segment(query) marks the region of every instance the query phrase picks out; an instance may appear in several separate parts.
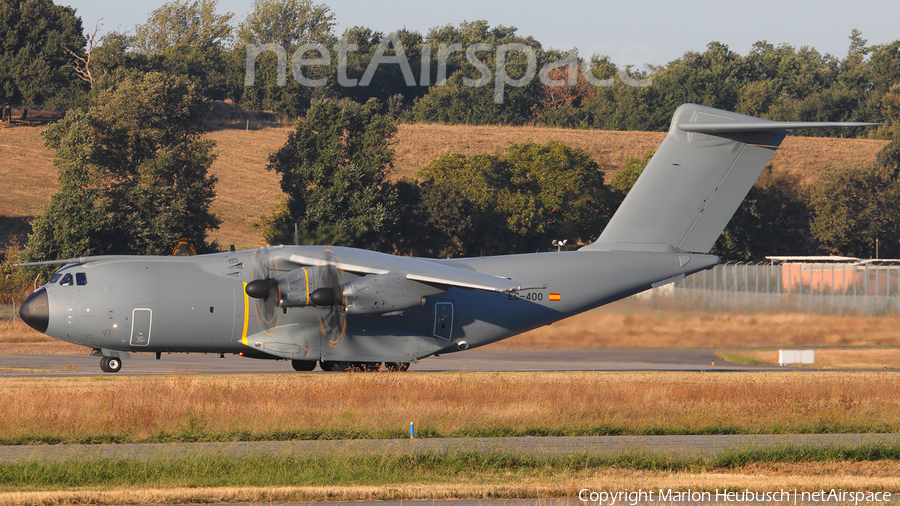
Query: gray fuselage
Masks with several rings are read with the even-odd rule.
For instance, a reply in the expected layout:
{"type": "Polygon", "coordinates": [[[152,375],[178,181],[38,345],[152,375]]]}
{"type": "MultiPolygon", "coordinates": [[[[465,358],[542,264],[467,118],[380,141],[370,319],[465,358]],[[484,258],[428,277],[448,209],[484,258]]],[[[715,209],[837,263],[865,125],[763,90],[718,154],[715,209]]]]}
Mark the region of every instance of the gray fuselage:
{"type": "MultiPolygon", "coordinates": [[[[488,344],[567,317],[650,288],[653,283],[705,269],[719,262],[716,256],[675,253],[607,251],[580,251],[463,259],[432,262],[523,281],[546,287],[507,294],[451,287],[445,293],[425,298],[422,306],[383,315],[347,315],[347,330],[331,336],[324,332],[321,321],[331,309],[311,307],[266,310],[265,302],[248,297],[244,287],[252,278],[251,268],[235,269],[234,265],[251,266],[254,250],[189,257],[138,257],[111,259],[64,266],[55,282],[44,285],[48,299],[49,319],[46,334],[65,341],[98,349],[133,352],[209,352],[306,360],[413,361],[437,353],[445,353],[488,344]],[[68,275],[85,283],[60,284],[68,275]]],[[[335,248],[343,258],[402,265],[406,258],[347,248],[335,248]]],[[[341,281],[361,277],[344,272],[341,281]]],[[[301,248],[307,253],[317,247],[284,247],[301,248]]]]}

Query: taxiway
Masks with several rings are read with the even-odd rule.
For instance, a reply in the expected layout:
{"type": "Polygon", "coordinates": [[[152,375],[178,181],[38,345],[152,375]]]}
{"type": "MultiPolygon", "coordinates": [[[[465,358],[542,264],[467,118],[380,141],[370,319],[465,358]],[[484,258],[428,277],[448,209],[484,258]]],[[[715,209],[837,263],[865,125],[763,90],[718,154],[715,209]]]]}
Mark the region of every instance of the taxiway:
{"type": "MultiPolygon", "coordinates": [[[[609,349],[605,350],[513,350],[507,351],[473,350],[427,358],[413,364],[410,369],[416,371],[768,371],[786,369],[776,366],[756,366],[726,362],[715,356],[715,350],[705,349],[684,350],[667,349],[634,350],[628,349],[609,349]]],[[[262,360],[230,355],[221,358],[216,354],[163,354],[158,361],[154,355],[137,353],[124,360],[120,375],[170,374],[187,371],[206,374],[280,373],[293,372],[289,362],[280,360],[262,360]]],[[[84,355],[0,355],[0,376],[39,375],[53,375],[90,376],[107,374],[100,371],[100,358],[84,355]]]]}

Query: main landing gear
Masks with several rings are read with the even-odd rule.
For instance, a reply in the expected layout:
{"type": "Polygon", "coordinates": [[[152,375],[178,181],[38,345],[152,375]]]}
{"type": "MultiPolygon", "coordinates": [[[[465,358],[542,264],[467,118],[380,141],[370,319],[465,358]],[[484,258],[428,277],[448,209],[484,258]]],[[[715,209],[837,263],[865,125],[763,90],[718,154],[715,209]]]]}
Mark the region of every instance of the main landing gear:
{"type": "MultiPolygon", "coordinates": [[[[338,361],[322,361],[319,365],[323,371],[343,372],[351,371],[362,372],[377,371],[382,367],[382,363],[378,362],[360,362],[338,361]]],[[[405,362],[387,362],[383,364],[386,371],[404,371],[408,370],[410,364],[405,362]]]]}
{"type": "Polygon", "coordinates": [[[315,369],[317,362],[313,360],[291,360],[291,363],[294,370],[302,372],[307,371],[312,371],[315,369]]]}
{"type": "Polygon", "coordinates": [[[101,360],[100,367],[103,372],[112,373],[118,373],[121,369],[122,363],[120,358],[116,357],[108,357],[104,356],[101,360]]]}

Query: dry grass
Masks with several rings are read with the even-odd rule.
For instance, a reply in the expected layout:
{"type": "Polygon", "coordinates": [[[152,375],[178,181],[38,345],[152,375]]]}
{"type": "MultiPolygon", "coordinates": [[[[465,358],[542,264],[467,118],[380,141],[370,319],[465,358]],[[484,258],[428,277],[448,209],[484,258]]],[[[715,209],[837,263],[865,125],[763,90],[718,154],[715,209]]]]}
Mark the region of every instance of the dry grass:
{"type": "MultiPolygon", "coordinates": [[[[487,346],[487,350],[606,349],[651,349],[666,348],[689,349],[731,349],[821,347],[900,347],[900,335],[895,331],[900,321],[896,318],[821,315],[804,313],[744,314],[673,311],[632,307],[626,299],[487,346]]],[[[56,340],[34,331],[23,324],[12,325],[0,323],[0,355],[85,353],[85,348],[56,340]]],[[[869,362],[876,367],[889,366],[892,355],[886,354],[884,360],[869,362]]],[[[877,359],[878,350],[867,354],[877,359]]],[[[777,357],[763,362],[777,362],[777,357]]]]}
{"type": "MultiPolygon", "coordinates": [[[[559,141],[585,150],[606,166],[607,180],[623,168],[627,157],[639,157],[658,146],[665,133],[578,130],[532,127],[443,125],[434,124],[401,124],[393,146],[396,153],[395,168],[390,178],[413,177],[419,169],[438,156],[451,152],[474,153],[500,153],[509,143],[559,141]]],[[[223,221],[221,228],[210,235],[224,247],[233,244],[239,249],[256,247],[260,239],[260,232],[252,227],[261,215],[269,214],[280,201],[281,193],[277,174],[264,171],[267,157],[285,143],[291,128],[265,128],[260,130],[226,129],[212,132],[207,135],[217,141],[219,157],[210,170],[219,178],[218,193],[212,209],[223,221]]],[[[0,151],[4,159],[0,167],[0,218],[15,219],[14,226],[0,222],[0,244],[5,243],[10,234],[22,235],[20,222],[34,216],[56,188],[56,171],[52,164],[52,151],[44,147],[39,127],[0,128],[0,151]]],[[[811,180],[824,165],[872,161],[886,141],[848,139],[788,137],[771,162],[779,169],[800,174],[805,181],[811,180]]]]}
{"type": "MultiPolygon", "coordinates": [[[[529,141],[544,143],[554,140],[585,150],[596,160],[606,165],[607,181],[624,168],[627,157],[641,157],[648,151],[657,149],[665,136],[664,132],[635,132],[584,130],[534,127],[440,125],[436,124],[408,124],[400,126],[395,147],[396,155],[395,167],[396,177],[413,177],[417,170],[442,154],[457,152],[468,154],[483,153],[498,154],[509,144],[529,141]]],[[[873,162],[877,153],[888,141],[878,140],[799,137],[789,135],[774,156],[771,162],[777,169],[799,174],[804,182],[811,181],[822,167],[839,163],[861,163],[873,162]]]]}
{"type": "MultiPolygon", "coordinates": [[[[815,363],[808,367],[841,368],[900,368],[900,350],[896,349],[815,349],[815,363]]],[[[735,354],[752,360],[757,363],[764,364],[778,365],[779,354],[778,350],[735,350],[735,354]]]]}
{"type": "Polygon", "coordinates": [[[715,374],[695,373],[609,373],[605,372],[463,373],[436,374],[234,375],[205,376],[186,374],[153,377],[43,378],[6,378],[0,390],[0,405],[12,407],[0,413],[0,437],[10,442],[32,438],[80,441],[96,437],[119,441],[164,440],[173,436],[201,439],[291,437],[401,437],[411,420],[422,437],[525,434],[694,433],[778,433],[835,431],[900,431],[900,384],[891,373],[788,372],[715,374]]]}
{"type": "Polygon", "coordinates": [[[86,347],[63,342],[36,331],[19,321],[15,323],[0,322],[0,355],[46,355],[69,354],[84,354],[89,351],[86,347]]]}
{"type": "Polygon", "coordinates": [[[490,345],[486,349],[502,350],[509,349],[680,348],[709,348],[716,349],[729,348],[816,347],[881,347],[900,346],[900,335],[896,330],[900,321],[896,318],[821,315],[804,313],[752,314],[672,311],[632,307],[627,299],[490,345]]]}
{"type": "MultiPolygon", "coordinates": [[[[715,491],[725,488],[735,491],[815,491],[832,489],[846,491],[896,491],[900,483],[897,462],[877,461],[856,463],[828,463],[769,465],[762,464],[700,472],[677,472],[594,469],[586,471],[569,470],[551,478],[508,478],[499,483],[457,483],[452,476],[445,478],[444,483],[388,484],[377,486],[242,487],[102,490],[57,491],[43,492],[13,492],[0,494],[0,503],[11,506],[75,504],[169,504],[230,502],[265,503],[311,501],[436,500],[477,498],[568,498],[572,503],[581,504],[577,497],[579,490],[606,491],[669,490],[715,491]]],[[[478,481],[496,481],[489,478],[478,481]]]]}
{"type": "Polygon", "coordinates": [[[57,188],[56,171],[52,164],[52,151],[44,147],[40,133],[43,127],[24,126],[0,128],[0,254],[12,236],[18,236],[21,243],[25,243],[25,234],[31,229],[26,223],[40,211],[44,203],[57,188]]]}
{"type": "Polygon", "coordinates": [[[808,183],[815,180],[820,170],[825,167],[840,164],[874,163],[877,153],[890,141],[882,140],[788,136],[772,158],[771,163],[779,170],[785,170],[790,173],[798,174],[803,182],[808,183]]]}
{"type": "Polygon", "coordinates": [[[40,134],[44,127],[17,127],[0,129],[0,152],[2,159],[0,166],[0,216],[32,216],[41,209],[43,203],[57,187],[56,170],[52,164],[52,151],[43,145],[43,138],[40,134]]]}
{"type": "Polygon", "coordinates": [[[657,148],[666,134],[659,132],[636,132],[581,130],[537,127],[485,126],[471,126],[428,124],[400,124],[394,148],[396,156],[394,178],[414,177],[417,171],[439,156],[450,153],[463,153],[468,155],[480,153],[499,154],[510,144],[527,142],[546,143],[553,140],[585,150],[596,160],[607,167],[607,173],[610,177],[622,169],[628,157],[641,157],[646,152],[657,148]]]}
{"type": "Polygon", "coordinates": [[[210,171],[218,178],[217,195],[212,205],[212,211],[224,221],[219,229],[209,234],[210,239],[217,240],[222,248],[226,249],[233,244],[238,250],[257,247],[263,239],[261,231],[253,226],[262,216],[270,214],[282,199],[279,174],[265,169],[269,155],[283,146],[291,130],[287,128],[267,128],[260,130],[221,130],[212,132],[207,135],[217,142],[217,158],[210,171]]]}

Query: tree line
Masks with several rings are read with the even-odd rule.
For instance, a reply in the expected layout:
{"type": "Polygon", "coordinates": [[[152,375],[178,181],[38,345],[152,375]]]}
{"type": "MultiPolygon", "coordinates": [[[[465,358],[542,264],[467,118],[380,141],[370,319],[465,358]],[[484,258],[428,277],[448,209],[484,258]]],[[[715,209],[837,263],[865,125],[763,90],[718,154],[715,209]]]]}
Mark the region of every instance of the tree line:
{"type": "MultiPolygon", "coordinates": [[[[886,137],[900,116],[900,41],[870,45],[856,29],[850,34],[847,54],[841,57],[802,47],[758,41],[745,56],[714,40],[703,52],[691,51],[664,65],[643,69],[616,66],[606,54],[580,55],[552,49],[510,27],[479,21],[434,27],[423,33],[404,29],[388,34],[356,25],[337,35],[335,16],[326,5],[307,0],[255,0],[247,17],[238,23],[232,13],[217,14],[217,0],[172,1],[153,11],[146,22],[127,32],[110,31],[99,40],[83,35],[83,22],[71,8],[54,5],[51,0],[19,0],[0,12],[0,98],[6,102],[57,107],[84,106],[97,83],[155,71],[186,76],[207,100],[231,99],[246,110],[271,110],[293,117],[303,116],[314,100],[348,98],[362,104],[375,97],[383,112],[401,120],[471,124],[532,124],[562,127],[654,131],[665,131],[675,107],[690,102],[782,121],[880,121],[889,125],[873,133],[864,129],[848,132],[815,131],[808,135],[849,135],[886,137]],[[254,85],[246,85],[249,46],[274,45],[289,55],[315,44],[328,50],[327,61],[299,69],[307,80],[324,80],[322,86],[307,86],[298,82],[271,51],[260,54],[253,63],[254,85]],[[512,80],[530,72],[525,52],[533,55],[537,69],[549,69],[548,75],[503,88],[502,103],[497,103],[493,84],[464,85],[482,79],[484,69],[494,69],[500,56],[496,49],[505,45],[522,49],[502,54],[503,64],[512,80]],[[374,56],[390,59],[402,56],[406,65],[384,63],[367,76],[374,56]],[[331,50],[338,44],[355,48],[341,55],[331,50]],[[547,85],[548,80],[566,82],[565,86],[547,85]],[[384,42],[389,34],[393,41],[385,50],[384,42]]],[[[321,59],[321,51],[301,50],[298,59],[321,59]]]]}
{"type": "MultiPolygon", "coordinates": [[[[27,40],[16,54],[6,36],[0,62],[7,69],[44,40],[48,52],[70,49],[69,59],[37,58],[33,72],[2,74],[5,99],[66,106],[66,117],[44,130],[45,143],[54,150],[60,186],[33,222],[33,232],[22,252],[14,248],[2,268],[4,291],[30,283],[30,277],[8,267],[12,261],[34,261],[104,254],[168,254],[178,238],[187,238],[201,253],[220,249],[206,237],[220,222],[210,211],[216,180],[208,171],[215,158],[213,142],[204,138],[201,119],[214,99],[232,96],[246,108],[274,109],[299,117],[286,145],[270,156],[267,169],[279,173],[286,200],[259,224],[270,242],[347,245],[421,256],[472,256],[549,250],[551,239],[567,239],[572,246],[595,240],[651,156],[629,160],[624,171],[605,182],[603,161],[558,142],[513,144],[500,154],[445,154],[421,169],[418,180],[391,181],[391,140],[400,121],[535,124],[581,127],[654,130],[666,128],[674,107],[688,101],[784,120],[886,121],[876,135],[896,139],[900,89],[891,83],[899,46],[870,47],[854,32],[848,57],[841,61],[808,49],[758,43],[745,58],[714,42],[704,53],[692,53],[652,72],[652,86],[630,86],[627,79],[647,78],[645,73],[618,69],[606,57],[594,56],[587,62],[594,78],[613,79],[611,87],[587,86],[584,72],[575,74],[576,86],[553,88],[538,80],[506,89],[503,104],[494,102],[494,87],[459,86],[464,79],[477,80],[478,71],[460,50],[446,55],[446,86],[406,87],[400,66],[381,66],[368,86],[340,87],[330,78],[324,87],[303,87],[293,79],[278,87],[276,55],[260,56],[256,86],[243,86],[245,53],[240,46],[274,40],[288,48],[334,41],[334,15],[308,0],[257,0],[250,15],[235,28],[230,14],[217,15],[214,1],[170,2],[156,11],[131,34],[110,33],[98,43],[81,34],[81,23],[71,9],[55,6],[48,0],[25,0],[2,12],[27,40]],[[59,29],[60,38],[36,36],[30,24],[42,16],[59,29]],[[70,74],[46,73],[44,87],[39,85],[42,70],[57,69],[66,61],[70,74]]],[[[727,260],[759,260],[763,255],[826,252],[871,257],[878,239],[882,256],[900,256],[900,182],[900,146],[893,140],[870,167],[828,167],[811,187],[772,169],[763,174],[712,251],[727,260]]],[[[399,32],[409,63],[426,61],[414,51],[426,44],[528,44],[542,66],[568,56],[543,50],[535,39],[519,37],[515,29],[476,22],[435,28],[425,36],[412,32],[399,32]]],[[[383,35],[355,27],[343,35],[360,49],[346,55],[348,77],[361,79],[383,35]]],[[[338,69],[323,65],[307,69],[308,78],[318,78],[338,69]]],[[[568,68],[558,67],[547,72],[551,79],[567,78],[568,68]]],[[[510,56],[510,70],[527,63],[510,56]]]]}

